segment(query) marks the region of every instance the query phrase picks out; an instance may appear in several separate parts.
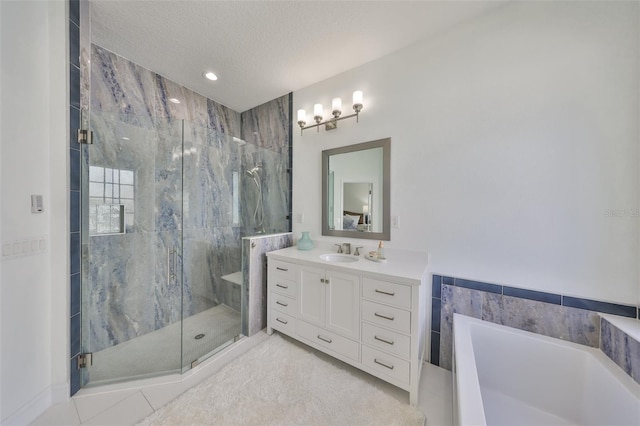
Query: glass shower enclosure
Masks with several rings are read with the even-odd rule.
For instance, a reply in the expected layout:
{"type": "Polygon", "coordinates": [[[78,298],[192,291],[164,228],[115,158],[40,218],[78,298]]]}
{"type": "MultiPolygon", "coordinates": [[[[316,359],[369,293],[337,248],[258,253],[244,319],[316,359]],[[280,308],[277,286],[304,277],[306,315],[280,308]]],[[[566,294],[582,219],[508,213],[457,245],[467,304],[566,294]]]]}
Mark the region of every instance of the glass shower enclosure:
{"type": "Polygon", "coordinates": [[[91,353],[91,361],[82,372],[82,386],[109,383],[170,373],[183,372],[241,337],[244,316],[241,311],[243,292],[241,266],[242,217],[254,215],[253,207],[241,208],[242,188],[255,188],[259,182],[242,163],[244,143],[241,139],[181,120],[169,121],[163,125],[144,126],[130,117],[125,121],[117,114],[93,112],[89,118],[94,140],[84,153],[82,190],[83,220],[82,348],[84,353],[91,353]]]}

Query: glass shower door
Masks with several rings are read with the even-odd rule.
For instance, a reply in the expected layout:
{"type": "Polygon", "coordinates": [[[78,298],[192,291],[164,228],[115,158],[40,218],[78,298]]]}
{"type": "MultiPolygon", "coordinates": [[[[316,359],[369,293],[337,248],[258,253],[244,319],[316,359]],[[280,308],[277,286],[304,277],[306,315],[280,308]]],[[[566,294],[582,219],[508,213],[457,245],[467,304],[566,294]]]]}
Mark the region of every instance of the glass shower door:
{"type": "Polygon", "coordinates": [[[230,344],[240,337],[242,329],[242,298],[244,294],[241,269],[241,233],[239,209],[240,185],[240,144],[214,128],[184,121],[183,131],[184,138],[183,171],[183,311],[183,372],[230,344]]]}
{"type": "Polygon", "coordinates": [[[94,143],[88,146],[83,159],[83,175],[82,194],[83,221],[82,347],[84,353],[92,353],[92,362],[83,370],[82,381],[83,386],[152,376],[180,370],[182,363],[181,341],[182,327],[182,230],[183,142],[181,121],[163,127],[142,125],[130,116],[125,123],[121,116],[93,112],[90,121],[94,143]]]}

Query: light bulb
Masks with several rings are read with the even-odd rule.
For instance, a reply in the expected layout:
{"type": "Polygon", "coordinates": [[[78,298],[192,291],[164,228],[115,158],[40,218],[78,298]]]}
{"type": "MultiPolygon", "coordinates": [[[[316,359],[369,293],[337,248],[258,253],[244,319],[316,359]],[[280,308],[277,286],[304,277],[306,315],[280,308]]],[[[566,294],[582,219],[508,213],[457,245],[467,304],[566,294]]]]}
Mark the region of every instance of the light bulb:
{"type": "Polygon", "coordinates": [[[315,104],[314,107],[314,116],[322,116],[323,114],[323,108],[322,104],[315,104]]]}
{"type": "Polygon", "coordinates": [[[354,105],[363,103],[363,92],[361,91],[355,91],[353,94],[353,103],[354,105]]]}
{"type": "Polygon", "coordinates": [[[332,110],[335,111],[340,111],[342,107],[341,100],[341,98],[333,98],[332,103],[332,110]]]}
{"type": "Polygon", "coordinates": [[[306,121],[306,111],[303,109],[299,109],[297,112],[298,121],[306,121]]]}

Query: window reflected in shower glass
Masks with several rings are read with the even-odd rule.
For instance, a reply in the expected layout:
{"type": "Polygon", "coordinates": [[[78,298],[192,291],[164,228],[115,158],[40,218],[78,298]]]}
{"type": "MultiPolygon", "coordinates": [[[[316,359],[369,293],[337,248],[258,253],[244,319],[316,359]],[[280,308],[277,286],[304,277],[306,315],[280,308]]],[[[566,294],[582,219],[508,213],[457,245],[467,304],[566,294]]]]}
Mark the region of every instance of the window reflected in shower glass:
{"type": "Polygon", "coordinates": [[[90,166],[89,173],[89,227],[90,235],[102,235],[118,233],[131,232],[134,221],[134,175],[133,171],[94,166],[90,166]]]}

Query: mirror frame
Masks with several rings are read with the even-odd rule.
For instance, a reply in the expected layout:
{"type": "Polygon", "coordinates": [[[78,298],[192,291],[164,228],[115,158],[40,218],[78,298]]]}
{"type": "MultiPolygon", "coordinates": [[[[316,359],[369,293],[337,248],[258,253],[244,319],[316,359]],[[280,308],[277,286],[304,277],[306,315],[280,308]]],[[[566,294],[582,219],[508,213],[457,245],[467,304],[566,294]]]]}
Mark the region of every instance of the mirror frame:
{"type": "Polygon", "coordinates": [[[381,139],[322,151],[322,235],[390,241],[390,146],[391,138],[381,139]],[[383,222],[382,232],[359,232],[339,230],[333,230],[329,228],[328,217],[328,188],[329,160],[332,155],[348,153],[371,149],[380,147],[383,149],[383,186],[382,190],[383,204],[382,218],[383,222]]]}

